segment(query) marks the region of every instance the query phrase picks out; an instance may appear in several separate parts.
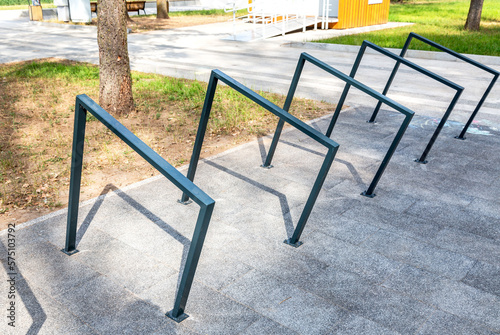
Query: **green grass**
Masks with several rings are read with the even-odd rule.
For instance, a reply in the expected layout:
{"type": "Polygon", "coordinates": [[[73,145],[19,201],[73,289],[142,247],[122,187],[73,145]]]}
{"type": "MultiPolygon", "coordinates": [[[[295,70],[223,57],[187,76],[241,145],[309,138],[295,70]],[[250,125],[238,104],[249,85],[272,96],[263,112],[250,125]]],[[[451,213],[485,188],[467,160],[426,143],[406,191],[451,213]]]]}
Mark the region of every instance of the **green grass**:
{"type": "MultiPolygon", "coordinates": [[[[196,16],[225,16],[232,17],[232,12],[227,13],[222,9],[213,9],[209,10],[201,10],[181,11],[169,12],[169,16],[172,17],[196,16]]],[[[240,10],[235,13],[237,17],[249,14],[247,10],[240,10]]],[[[156,17],[155,13],[150,15],[142,15],[140,16],[145,16],[156,17]]]]}
{"type": "MultiPolygon", "coordinates": [[[[379,31],[322,40],[315,42],[337,44],[360,45],[365,39],[383,47],[394,48],[402,48],[409,33],[414,32],[460,53],[500,56],[500,0],[484,0],[480,32],[470,32],[463,29],[470,4],[470,0],[443,0],[439,1],[421,0],[417,2],[411,1],[401,4],[395,3],[391,4],[389,22],[414,22],[412,26],[383,30],[379,31]]],[[[409,49],[428,50],[437,50],[419,41],[413,41],[409,49]]]]}
{"type": "MultiPolygon", "coordinates": [[[[232,16],[232,12],[226,13],[225,13],[223,9],[212,9],[210,10],[201,10],[185,11],[181,11],[171,12],[170,11],[169,16],[196,16],[194,15],[201,16],[232,16]]],[[[245,10],[241,10],[236,12],[237,16],[245,15],[249,13],[245,10]]]]}
{"type": "MultiPolygon", "coordinates": [[[[0,6],[0,10],[28,10],[29,6],[30,5],[11,5],[7,6],[0,6]]],[[[58,7],[52,4],[44,3],[43,3],[42,5],[43,9],[51,8],[55,8],[58,7]]]]}
{"type": "Polygon", "coordinates": [[[32,62],[12,72],[3,74],[6,77],[22,78],[31,79],[37,78],[50,79],[62,79],[73,82],[90,80],[92,79],[96,80],[99,79],[99,72],[98,67],[85,64],[79,64],[70,66],[64,63],[44,62],[32,62]]]}
{"type": "MultiPolygon", "coordinates": [[[[30,5],[32,4],[30,0],[0,0],[0,6],[9,6],[26,5],[30,5]]],[[[40,1],[42,5],[47,4],[53,4],[53,0],[42,0],[40,1]]]]}

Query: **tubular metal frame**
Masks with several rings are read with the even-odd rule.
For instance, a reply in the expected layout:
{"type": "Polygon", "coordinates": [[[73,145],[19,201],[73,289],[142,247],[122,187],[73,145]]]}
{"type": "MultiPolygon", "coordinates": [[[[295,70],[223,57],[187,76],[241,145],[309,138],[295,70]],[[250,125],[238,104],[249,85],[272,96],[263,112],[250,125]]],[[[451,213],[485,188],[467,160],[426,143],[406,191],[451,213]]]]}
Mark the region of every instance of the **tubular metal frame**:
{"type": "Polygon", "coordinates": [[[166,315],[179,323],[189,316],[184,311],[192,284],[199,259],[214,207],[216,202],[158,154],[149,147],[135,135],[86,95],[78,95],[76,99],[72,155],[70,188],[65,248],[61,250],[68,255],[77,254],[76,239],[79,204],[86,121],[86,115],[88,111],[169,180],[178,188],[187,194],[200,206],[200,210],[191,243],[174,304],[174,308],[166,315]]]}
{"type": "MultiPolygon", "coordinates": [[[[454,138],[464,140],[466,139],[465,134],[485,101],[500,75],[500,72],[495,70],[461,54],[456,52],[428,39],[413,32],[411,32],[408,37],[400,54],[400,57],[404,57],[413,38],[449,54],[463,61],[489,73],[495,75],[486,90],[460,134],[454,138]]],[[[383,94],[386,95],[400,66],[400,62],[398,61],[395,66],[384,89],[383,94]]],[[[373,113],[372,118],[374,120],[382,104],[379,101],[373,113]]]]}
{"type": "MultiPolygon", "coordinates": [[[[302,53],[299,59],[295,72],[283,109],[288,112],[290,107],[306,61],[312,64],[346,82],[346,87],[354,86],[363,92],[380,101],[382,101],[404,115],[405,117],[392,143],[383,160],[368,189],[361,194],[368,197],[375,197],[374,191],[400,141],[413,117],[414,112],[398,103],[386,97],[329,65],[306,53],[302,53]]],[[[263,167],[272,167],[271,163],[284,125],[284,120],[280,119],[277,126],[266,160],[263,167]]],[[[326,135],[329,138],[333,129],[333,127],[339,115],[342,104],[339,103],[333,117],[326,135]]],[[[342,103],[347,93],[345,89],[341,99],[342,103]]]]}
{"type": "MultiPolygon", "coordinates": [[[[464,89],[463,87],[424,68],[375,44],[365,40],[361,46],[350,75],[353,79],[367,48],[370,48],[384,55],[397,61],[396,65],[398,69],[401,63],[447,86],[457,91],[456,92],[452,100],[426,147],[420,158],[414,160],[416,163],[427,164],[428,162],[426,158],[428,154],[440,133],[456,104],[464,89]]],[[[339,112],[344,102],[350,87],[350,85],[346,84],[335,113],[339,112]]],[[[333,130],[336,120],[334,116],[328,130],[327,135],[333,130]]],[[[375,120],[378,110],[375,111],[368,122],[372,124],[375,120]]],[[[390,85],[386,86],[387,90],[384,90],[382,94],[385,96],[390,85]]],[[[377,107],[383,103],[379,100],[377,107]]],[[[393,72],[395,74],[394,69],[393,72]]]]}
{"type": "MultiPolygon", "coordinates": [[[[193,181],[194,179],[211,110],[217,86],[219,80],[238,92],[272,113],[276,115],[300,131],[326,147],[328,151],[319,172],[293,234],[292,237],[284,241],[287,244],[297,247],[303,243],[299,239],[306,224],[319,193],[333,161],[338,150],[339,145],[332,140],[305,123],[248,88],[222,72],[218,70],[213,70],[211,74],[198,129],[191,159],[187,176],[189,180],[193,181]]],[[[185,192],[182,196],[181,201],[185,203],[189,200],[190,195],[185,192]]]]}

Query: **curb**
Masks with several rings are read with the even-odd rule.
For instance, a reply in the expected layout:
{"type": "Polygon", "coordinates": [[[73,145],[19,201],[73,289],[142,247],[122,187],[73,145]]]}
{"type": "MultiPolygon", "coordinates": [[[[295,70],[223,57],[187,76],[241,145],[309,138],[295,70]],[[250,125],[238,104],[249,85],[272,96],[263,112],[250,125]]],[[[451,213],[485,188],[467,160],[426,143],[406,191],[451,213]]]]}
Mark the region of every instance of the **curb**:
{"type": "MultiPolygon", "coordinates": [[[[320,50],[350,53],[358,53],[360,46],[336,44],[307,42],[286,42],[280,45],[286,47],[315,50],[320,50]]],[[[407,57],[412,58],[435,60],[462,62],[462,61],[444,52],[431,51],[413,50],[407,50],[407,57]]],[[[492,56],[468,54],[462,54],[465,56],[485,65],[496,65],[500,66],[500,57],[496,56],[492,56]]],[[[391,48],[385,48],[388,50],[399,55],[401,49],[391,48]]],[[[368,49],[367,48],[366,53],[371,54],[380,54],[374,50],[368,49]]]]}

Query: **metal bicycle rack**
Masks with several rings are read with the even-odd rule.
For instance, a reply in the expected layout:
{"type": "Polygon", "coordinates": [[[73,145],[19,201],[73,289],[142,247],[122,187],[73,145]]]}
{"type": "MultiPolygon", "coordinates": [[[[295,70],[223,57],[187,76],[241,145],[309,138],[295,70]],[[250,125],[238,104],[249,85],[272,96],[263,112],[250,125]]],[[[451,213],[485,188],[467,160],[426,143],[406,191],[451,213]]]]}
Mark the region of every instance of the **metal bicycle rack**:
{"type": "Polygon", "coordinates": [[[158,154],[149,147],[135,135],[86,95],[77,95],[76,100],[72,155],[70,188],[66,237],[66,245],[62,251],[69,255],[77,254],[76,243],[77,224],[78,214],[85,135],[86,115],[88,111],[169,180],[191,198],[200,206],[200,210],[186,261],[177,293],[173,309],[166,315],[179,323],[189,316],[184,311],[191,287],[215,203],[211,198],[158,154]]]}
{"type": "MultiPolygon", "coordinates": [[[[404,115],[405,118],[400,127],[378,170],[375,175],[368,189],[360,194],[370,197],[375,197],[374,191],[388,164],[401,139],[405,132],[414,114],[414,112],[398,103],[375,91],[367,86],[348,76],[329,65],[306,53],[302,53],[299,59],[295,72],[283,109],[287,112],[291,105],[302,72],[306,61],[346,82],[346,87],[354,86],[356,88],[376,99],[385,103],[404,115]]],[[[277,126],[264,166],[270,167],[284,124],[284,120],[280,119],[277,126]]],[[[338,105],[326,135],[329,138],[331,134],[333,127],[339,115],[342,104],[347,93],[345,90],[341,98],[342,103],[338,105]]]]}
{"type": "MultiPolygon", "coordinates": [[[[420,40],[420,41],[449,54],[463,61],[489,73],[495,75],[486,90],[460,134],[461,135],[454,137],[458,139],[465,140],[465,134],[476,116],[496,82],[500,75],[500,72],[497,71],[478,62],[428,39],[413,32],[411,32],[408,37],[400,54],[400,57],[404,57],[408,49],[413,38],[420,40]]],[[[400,66],[400,62],[398,61],[395,66],[384,89],[383,94],[386,95],[400,66]]],[[[374,110],[372,118],[374,120],[382,104],[379,102],[374,110]]]]}
{"type": "MultiPolygon", "coordinates": [[[[397,65],[401,63],[457,91],[456,92],[451,102],[426,147],[423,153],[419,159],[415,159],[415,162],[425,164],[428,162],[426,158],[433,145],[440,133],[464,89],[463,87],[452,82],[401,57],[383,48],[368,41],[364,41],[361,46],[351,72],[350,77],[354,78],[367,47],[370,48],[384,55],[397,61],[397,65]]],[[[328,137],[335,125],[337,115],[338,115],[348,93],[350,85],[346,84],[333,118],[327,132],[328,137]]],[[[372,124],[375,120],[378,110],[375,111],[368,122],[372,124]]],[[[384,89],[383,96],[388,92],[384,89]]],[[[381,104],[380,99],[377,106],[381,104]]]]}
{"type": "MultiPolygon", "coordinates": [[[[303,243],[299,239],[306,224],[316,200],[338,150],[339,145],[334,141],[324,135],[305,123],[248,88],[222,72],[218,70],[213,70],[211,74],[206,95],[199,125],[191,159],[187,176],[193,182],[195,175],[206,130],[217,86],[219,80],[259,105],[288,123],[295,128],[326,147],[328,150],[312,189],[307,200],[292,237],[284,241],[287,244],[297,247],[303,243]]],[[[185,203],[189,200],[190,196],[186,191],[182,196],[181,201],[185,203]]]]}

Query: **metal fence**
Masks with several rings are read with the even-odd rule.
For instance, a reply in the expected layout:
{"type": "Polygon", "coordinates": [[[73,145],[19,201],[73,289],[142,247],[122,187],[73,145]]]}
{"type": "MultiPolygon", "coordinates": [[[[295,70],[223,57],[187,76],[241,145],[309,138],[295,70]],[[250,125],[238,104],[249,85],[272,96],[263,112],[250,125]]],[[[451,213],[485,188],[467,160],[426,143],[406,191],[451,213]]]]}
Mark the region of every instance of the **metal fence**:
{"type": "MultiPolygon", "coordinates": [[[[306,224],[333,161],[337,152],[339,145],[332,140],[305,123],[243,85],[219,70],[213,70],[211,74],[195,142],[187,176],[193,182],[195,175],[206,130],[217,86],[219,80],[275,115],[295,128],[327,148],[328,150],[312,189],[292,236],[283,242],[296,247],[302,244],[299,239],[306,224]]],[[[184,193],[180,201],[185,202],[189,200],[190,194],[184,193]]]]}
{"type": "MultiPolygon", "coordinates": [[[[465,134],[488,96],[500,75],[500,72],[497,71],[461,54],[447,48],[437,43],[415,33],[411,31],[401,51],[400,56],[404,57],[413,39],[414,38],[418,40],[453,56],[467,63],[493,75],[493,77],[487,88],[461,132],[460,135],[456,136],[457,139],[465,140],[465,134]]],[[[400,66],[400,62],[398,61],[395,66],[384,89],[383,94],[386,95],[400,66]]],[[[378,103],[373,114],[376,116],[382,103],[378,103]]]]}
{"type": "MultiPolygon", "coordinates": [[[[367,48],[370,48],[384,55],[397,61],[397,64],[403,64],[449,87],[455,90],[456,92],[452,100],[442,118],[420,158],[414,160],[416,162],[424,164],[428,162],[426,158],[436,140],[445,124],[449,116],[453,110],[458,100],[464,89],[463,87],[444,78],[389,51],[368,41],[364,41],[361,46],[350,74],[350,77],[354,78],[367,48]]],[[[340,109],[344,102],[350,87],[350,85],[346,84],[337,108],[340,113],[340,109]]],[[[333,118],[327,133],[327,135],[331,133],[335,124],[335,118],[333,118]]],[[[376,109],[368,122],[374,122],[378,112],[378,109],[376,109]]],[[[388,86],[386,91],[385,89],[382,94],[385,96],[387,94],[388,86]]],[[[380,99],[377,105],[378,107],[383,103],[380,99]]]]}
{"type": "MultiPolygon", "coordinates": [[[[334,114],[328,130],[325,136],[330,137],[335,123],[338,118],[340,111],[348,91],[348,87],[353,86],[358,89],[376,99],[385,103],[404,115],[405,117],[395,137],[371,183],[367,190],[361,194],[370,197],[375,197],[374,191],[388,164],[401,139],[405,132],[414,114],[414,112],[407,108],[375,91],[367,86],[348,76],[329,65],[306,53],[302,53],[299,59],[291,85],[289,89],[283,109],[289,111],[297,87],[306,61],[312,64],[346,82],[346,88],[343,93],[341,99],[334,114]]],[[[284,119],[279,120],[264,166],[270,166],[284,125],[284,119]]]]}
{"type": "Polygon", "coordinates": [[[77,253],[76,243],[77,224],[84,148],[86,117],[87,111],[91,114],[108,128],[176,186],[196,202],[201,207],[182,274],[173,309],[166,315],[178,322],[188,317],[184,311],[191,287],[215,203],[211,198],[158,154],[149,147],[135,135],[86,95],[78,95],[76,99],[72,155],[70,187],[66,239],[66,244],[62,252],[71,255],[77,253]]]}

